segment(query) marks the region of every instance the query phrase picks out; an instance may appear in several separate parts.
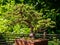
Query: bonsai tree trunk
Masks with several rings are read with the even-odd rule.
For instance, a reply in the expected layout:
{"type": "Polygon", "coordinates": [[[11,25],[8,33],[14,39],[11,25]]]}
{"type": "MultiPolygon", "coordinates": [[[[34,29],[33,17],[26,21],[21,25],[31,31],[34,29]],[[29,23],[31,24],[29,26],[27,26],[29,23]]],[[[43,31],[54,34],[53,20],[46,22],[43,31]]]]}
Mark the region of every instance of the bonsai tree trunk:
{"type": "Polygon", "coordinates": [[[32,38],[34,38],[33,27],[29,27],[31,28],[30,35],[29,33],[30,38],[34,39],[32,38]]]}
{"type": "Polygon", "coordinates": [[[34,38],[33,28],[34,28],[29,20],[25,20],[25,21],[31,30],[30,31],[29,37],[32,38],[34,38]]]}

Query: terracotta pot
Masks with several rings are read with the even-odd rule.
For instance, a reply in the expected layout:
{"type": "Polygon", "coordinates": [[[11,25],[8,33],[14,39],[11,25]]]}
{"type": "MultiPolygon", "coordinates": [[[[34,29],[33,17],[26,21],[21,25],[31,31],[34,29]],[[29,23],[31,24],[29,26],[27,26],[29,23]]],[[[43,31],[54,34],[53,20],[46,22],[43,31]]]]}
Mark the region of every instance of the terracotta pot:
{"type": "Polygon", "coordinates": [[[15,45],[48,45],[48,40],[44,39],[37,39],[33,41],[29,40],[20,39],[16,39],[15,41],[15,45]]]}

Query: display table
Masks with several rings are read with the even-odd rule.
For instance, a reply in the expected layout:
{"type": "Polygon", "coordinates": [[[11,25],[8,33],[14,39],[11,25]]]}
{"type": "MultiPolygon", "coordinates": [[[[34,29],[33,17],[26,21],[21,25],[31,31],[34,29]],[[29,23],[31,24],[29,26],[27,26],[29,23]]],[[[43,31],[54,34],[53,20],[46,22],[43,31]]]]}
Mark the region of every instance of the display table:
{"type": "Polygon", "coordinates": [[[46,39],[42,39],[30,40],[20,39],[16,39],[15,41],[15,45],[48,45],[48,40],[46,39]]]}

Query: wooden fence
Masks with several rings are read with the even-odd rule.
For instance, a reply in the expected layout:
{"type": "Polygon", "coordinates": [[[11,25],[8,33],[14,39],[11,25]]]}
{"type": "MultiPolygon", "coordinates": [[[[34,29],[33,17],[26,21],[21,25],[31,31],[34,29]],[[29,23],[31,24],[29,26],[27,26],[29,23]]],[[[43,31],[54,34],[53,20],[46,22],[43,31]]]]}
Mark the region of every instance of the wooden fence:
{"type": "MultiPolygon", "coordinates": [[[[0,34],[0,45],[13,45],[14,42],[16,38],[28,37],[30,35],[24,34],[0,34]]],[[[53,41],[54,39],[58,40],[58,38],[60,42],[60,34],[46,34],[46,39],[50,40],[48,41],[53,41]]],[[[35,34],[35,38],[43,38],[43,34],[35,34]]]]}

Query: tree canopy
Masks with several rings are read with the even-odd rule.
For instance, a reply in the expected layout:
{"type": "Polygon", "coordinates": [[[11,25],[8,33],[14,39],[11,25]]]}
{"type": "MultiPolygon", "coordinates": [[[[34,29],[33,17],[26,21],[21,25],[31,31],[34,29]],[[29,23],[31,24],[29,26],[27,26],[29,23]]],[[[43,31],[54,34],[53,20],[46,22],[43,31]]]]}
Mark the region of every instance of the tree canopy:
{"type": "Polygon", "coordinates": [[[60,10],[58,4],[59,6],[59,3],[60,5],[59,0],[46,0],[48,1],[42,0],[32,0],[34,1],[30,0],[29,1],[27,0],[0,0],[0,21],[1,19],[0,24],[0,32],[3,32],[1,33],[5,32],[6,34],[6,32],[15,33],[20,33],[21,32],[22,34],[22,31],[27,33],[31,32],[26,30],[30,30],[34,31],[39,30],[47,30],[48,33],[52,33],[52,32],[56,33],[59,32],[60,28],[58,27],[60,26],[59,23],[60,19],[59,21],[60,16],[58,15],[60,15],[59,10],[60,10]],[[54,4],[57,3],[56,5],[54,4]],[[54,6],[56,6],[57,4],[57,7],[54,6]]]}

